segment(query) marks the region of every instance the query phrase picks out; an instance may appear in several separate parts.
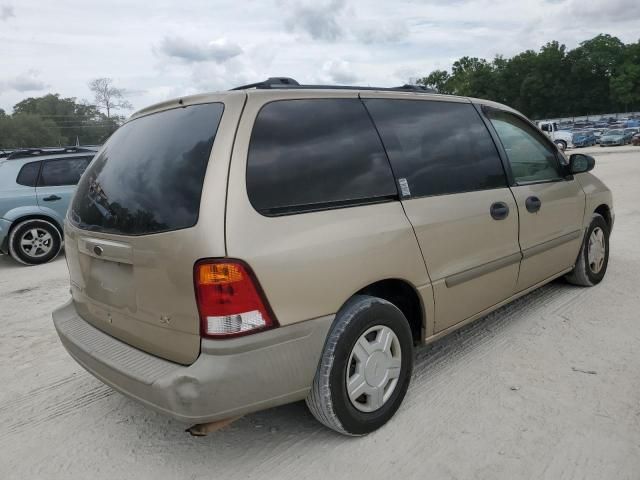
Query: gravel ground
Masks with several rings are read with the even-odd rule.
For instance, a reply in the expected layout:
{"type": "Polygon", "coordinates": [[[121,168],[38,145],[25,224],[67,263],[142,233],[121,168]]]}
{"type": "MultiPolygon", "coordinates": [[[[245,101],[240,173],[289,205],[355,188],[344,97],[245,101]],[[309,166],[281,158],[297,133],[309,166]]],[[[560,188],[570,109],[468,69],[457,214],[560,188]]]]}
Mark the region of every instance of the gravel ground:
{"type": "Polygon", "coordinates": [[[596,148],[582,150],[597,155],[596,173],[613,189],[617,219],[611,242],[612,254],[606,279],[598,287],[587,289],[554,282],[429,347],[420,348],[409,394],[395,418],[381,430],[364,438],[344,438],[318,425],[301,402],[245,417],[225,429],[203,438],[193,438],[184,432],[185,426],[155,413],[109,389],[84,371],[67,355],[57,338],[49,314],[69,296],[66,264],[62,258],[42,267],[21,267],[6,257],[0,257],[0,386],[0,479],[97,479],[314,478],[563,479],[640,479],[640,248],[640,147],[596,148]]]}

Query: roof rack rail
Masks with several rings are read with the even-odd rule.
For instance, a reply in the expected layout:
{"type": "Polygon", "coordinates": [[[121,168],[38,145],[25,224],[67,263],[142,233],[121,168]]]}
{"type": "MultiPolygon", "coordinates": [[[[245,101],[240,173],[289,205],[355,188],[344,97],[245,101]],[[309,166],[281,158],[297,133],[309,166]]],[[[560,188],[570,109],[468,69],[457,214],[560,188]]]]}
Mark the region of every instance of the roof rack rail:
{"type": "Polygon", "coordinates": [[[233,90],[243,90],[253,88],[263,89],[283,87],[292,86],[301,86],[296,80],[288,77],[271,77],[264,81],[241,86],[230,89],[233,90]]]}
{"type": "Polygon", "coordinates": [[[74,147],[50,148],[29,148],[16,150],[6,156],[6,160],[13,159],[52,155],[78,153],[95,153],[95,150],[94,150],[72,146],[74,147]]]}
{"type": "Polygon", "coordinates": [[[263,89],[309,89],[350,90],[365,90],[388,91],[405,91],[425,93],[437,93],[435,90],[421,85],[413,85],[407,84],[397,87],[346,86],[344,85],[304,85],[289,77],[271,77],[264,81],[241,86],[233,88],[230,90],[263,89]]]}

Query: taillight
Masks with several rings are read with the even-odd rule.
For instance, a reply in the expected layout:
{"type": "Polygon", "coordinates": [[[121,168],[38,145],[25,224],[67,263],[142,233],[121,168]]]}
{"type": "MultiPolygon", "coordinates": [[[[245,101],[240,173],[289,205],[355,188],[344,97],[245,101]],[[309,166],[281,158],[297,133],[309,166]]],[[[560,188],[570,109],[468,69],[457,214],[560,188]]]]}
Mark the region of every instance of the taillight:
{"type": "Polygon", "coordinates": [[[277,323],[266,301],[258,283],[249,266],[238,260],[221,259],[219,260],[202,260],[196,263],[194,270],[194,277],[196,296],[201,322],[201,333],[203,337],[226,338],[249,334],[277,326],[277,323]]]}

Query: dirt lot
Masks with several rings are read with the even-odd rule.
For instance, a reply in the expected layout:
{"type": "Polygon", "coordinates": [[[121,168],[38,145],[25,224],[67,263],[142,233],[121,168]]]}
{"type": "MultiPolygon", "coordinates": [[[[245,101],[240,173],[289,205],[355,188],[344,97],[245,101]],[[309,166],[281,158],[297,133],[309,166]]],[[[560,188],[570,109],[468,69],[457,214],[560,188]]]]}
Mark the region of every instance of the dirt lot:
{"type": "Polygon", "coordinates": [[[596,172],[614,191],[616,223],[611,242],[612,254],[608,275],[600,287],[584,289],[557,282],[529,295],[428,348],[419,349],[413,382],[403,406],[388,426],[363,439],[344,438],[318,425],[301,403],[247,416],[224,430],[204,438],[192,438],[184,433],[185,426],[152,412],[108,388],[80,368],[64,351],[54,331],[49,312],[68,298],[68,280],[64,258],[44,266],[26,268],[0,256],[0,479],[85,479],[318,478],[592,479],[640,479],[640,172],[640,147],[589,149],[597,158],[596,172]]]}

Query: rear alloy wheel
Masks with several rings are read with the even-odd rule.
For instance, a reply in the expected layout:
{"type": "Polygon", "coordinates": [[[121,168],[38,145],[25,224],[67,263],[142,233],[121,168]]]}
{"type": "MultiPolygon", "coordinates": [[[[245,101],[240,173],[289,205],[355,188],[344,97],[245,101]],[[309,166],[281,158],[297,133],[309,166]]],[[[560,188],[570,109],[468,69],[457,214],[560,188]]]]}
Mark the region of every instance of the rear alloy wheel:
{"type": "Polygon", "coordinates": [[[409,384],[413,365],[413,340],[409,324],[403,313],[393,304],[377,297],[357,295],[345,304],[338,313],[329,333],[311,391],[306,401],[311,413],[324,425],[340,433],[355,436],[368,434],[385,424],[396,412],[403,400],[409,384]]]}
{"type": "Polygon", "coordinates": [[[36,265],[48,262],[55,258],[60,253],[62,242],[60,233],[56,227],[48,221],[37,219],[30,219],[22,222],[13,228],[9,237],[9,253],[16,260],[27,265],[36,265]]]}
{"type": "Polygon", "coordinates": [[[609,238],[610,232],[609,227],[604,218],[598,214],[594,214],[590,225],[585,236],[574,270],[566,276],[567,281],[573,284],[583,286],[592,286],[601,282],[607,270],[609,255],[609,238]]]}

